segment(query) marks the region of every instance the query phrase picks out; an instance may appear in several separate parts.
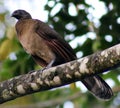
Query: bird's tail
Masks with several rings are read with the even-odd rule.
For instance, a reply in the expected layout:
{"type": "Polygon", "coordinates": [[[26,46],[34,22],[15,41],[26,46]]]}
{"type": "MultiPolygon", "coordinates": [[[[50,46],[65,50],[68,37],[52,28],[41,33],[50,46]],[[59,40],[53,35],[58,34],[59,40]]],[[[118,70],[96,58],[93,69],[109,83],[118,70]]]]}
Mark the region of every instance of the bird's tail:
{"type": "Polygon", "coordinates": [[[113,93],[110,87],[109,86],[101,77],[97,76],[91,76],[93,77],[89,77],[82,80],[82,82],[91,93],[97,97],[101,99],[110,99],[113,95],[113,93]]]}

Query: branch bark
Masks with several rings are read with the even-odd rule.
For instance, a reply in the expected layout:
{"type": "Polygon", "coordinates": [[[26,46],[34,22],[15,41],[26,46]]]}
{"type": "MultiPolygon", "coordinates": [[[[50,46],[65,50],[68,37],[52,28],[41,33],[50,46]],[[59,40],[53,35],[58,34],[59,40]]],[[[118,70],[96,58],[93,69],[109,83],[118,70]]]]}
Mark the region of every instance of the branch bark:
{"type": "MultiPolygon", "coordinates": [[[[36,103],[35,104],[23,105],[16,105],[6,106],[2,106],[2,108],[44,108],[53,107],[57,105],[63,104],[65,102],[69,100],[70,101],[72,101],[78,98],[83,97],[84,97],[85,93],[81,93],[80,91],[78,92],[77,92],[72,95],[64,97],[60,97],[55,99],[45,101],[36,103]]],[[[112,88],[113,92],[117,93],[120,92],[120,86],[117,86],[112,88]]]]}
{"type": "Polygon", "coordinates": [[[3,103],[7,101],[12,100],[18,97],[20,97],[24,95],[31,94],[35,92],[43,91],[48,90],[54,88],[72,83],[78,81],[80,81],[82,78],[91,76],[92,75],[99,74],[108,70],[115,68],[120,65],[120,44],[119,44],[100,52],[98,52],[89,56],[64,64],[54,67],[47,69],[45,69],[42,73],[41,70],[35,71],[34,72],[23,75],[18,76],[8,80],[4,81],[0,83],[0,103],[3,103]]]}

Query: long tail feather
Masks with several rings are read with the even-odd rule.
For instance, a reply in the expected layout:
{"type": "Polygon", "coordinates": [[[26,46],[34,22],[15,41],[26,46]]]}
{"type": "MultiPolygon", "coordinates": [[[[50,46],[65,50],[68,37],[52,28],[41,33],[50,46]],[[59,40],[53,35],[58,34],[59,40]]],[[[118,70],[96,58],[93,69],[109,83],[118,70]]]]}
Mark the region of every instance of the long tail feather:
{"type": "Polygon", "coordinates": [[[109,99],[113,96],[113,92],[112,91],[108,84],[100,77],[98,76],[92,76],[94,77],[89,77],[82,80],[83,83],[90,92],[97,97],[101,99],[109,99]]]}

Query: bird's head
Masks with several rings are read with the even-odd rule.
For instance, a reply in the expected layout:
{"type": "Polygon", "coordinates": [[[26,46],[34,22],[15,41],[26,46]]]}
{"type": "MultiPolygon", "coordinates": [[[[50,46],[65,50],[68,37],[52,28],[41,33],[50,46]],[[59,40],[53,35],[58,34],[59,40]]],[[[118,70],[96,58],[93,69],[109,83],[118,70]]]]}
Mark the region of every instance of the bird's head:
{"type": "Polygon", "coordinates": [[[31,19],[32,18],[30,14],[24,10],[17,10],[12,13],[12,17],[14,17],[19,20],[24,19],[31,19]]]}

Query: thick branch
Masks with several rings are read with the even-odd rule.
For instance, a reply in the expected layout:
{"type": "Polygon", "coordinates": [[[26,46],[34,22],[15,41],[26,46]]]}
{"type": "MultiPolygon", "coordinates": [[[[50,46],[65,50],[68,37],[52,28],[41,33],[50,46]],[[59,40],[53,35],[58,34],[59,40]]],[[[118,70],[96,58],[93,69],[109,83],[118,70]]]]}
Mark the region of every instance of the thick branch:
{"type": "MultiPolygon", "coordinates": [[[[70,100],[68,101],[72,101],[78,98],[83,97],[84,97],[85,93],[81,93],[80,91],[78,92],[77,92],[72,95],[64,97],[61,97],[50,100],[45,101],[32,104],[26,105],[18,105],[4,106],[6,107],[2,106],[2,108],[46,108],[51,107],[62,104],[67,101],[70,100]]],[[[115,93],[120,92],[120,86],[115,86],[117,87],[112,88],[113,92],[117,92],[115,93]]]]}
{"type": "Polygon", "coordinates": [[[61,86],[72,83],[73,82],[78,81],[85,77],[89,77],[88,76],[101,73],[111,69],[112,68],[114,68],[120,64],[120,44],[105,50],[83,58],[64,64],[54,67],[47,69],[42,72],[41,71],[37,71],[16,77],[6,81],[0,83],[0,103],[5,103],[3,102],[8,101],[24,95],[30,94],[35,92],[48,90],[53,88],[61,86]]]}

